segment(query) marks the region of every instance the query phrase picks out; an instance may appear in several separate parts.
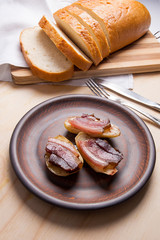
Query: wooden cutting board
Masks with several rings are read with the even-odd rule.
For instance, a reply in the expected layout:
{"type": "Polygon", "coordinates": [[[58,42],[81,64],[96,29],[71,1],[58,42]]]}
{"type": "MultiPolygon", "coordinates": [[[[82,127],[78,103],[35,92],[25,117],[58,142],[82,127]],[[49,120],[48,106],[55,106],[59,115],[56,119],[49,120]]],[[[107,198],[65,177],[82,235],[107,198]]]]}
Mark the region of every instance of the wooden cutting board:
{"type": "MultiPolygon", "coordinates": [[[[86,78],[94,76],[106,76],[126,74],[134,73],[138,73],[151,72],[160,71],[160,44],[152,34],[153,33],[149,32],[138,40],[132,44],[112,54],[107,58],[100,63],[97,67],[93,66],[86,72],[81,71],[75,68],[73,79],[86,78]]],[[[31,71],[27,68],[13,67],[12,65],[11,70],[12,77],[15,84],[30,84],[46,82],[47,81],[42,80],[33,75],[31,71]]]]}

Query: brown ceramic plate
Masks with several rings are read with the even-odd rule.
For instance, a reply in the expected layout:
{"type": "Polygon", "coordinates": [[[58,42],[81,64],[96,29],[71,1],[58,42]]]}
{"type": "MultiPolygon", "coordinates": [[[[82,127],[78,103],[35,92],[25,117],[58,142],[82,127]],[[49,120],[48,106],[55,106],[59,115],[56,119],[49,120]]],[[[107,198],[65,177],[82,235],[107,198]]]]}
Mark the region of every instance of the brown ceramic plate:
{"type": "Polygon", "coordinates": [[[129,198],[139,191],[149,179],[152,173],[155,163],[155,145],[149,130],[145,124],[135,113],[124,107],[114,102],[93,96],[85,95],[70,95],[54,98],[46,101],[38,105],[29,111],[18,123],[13,133],[10,144],[10,156],[13,167],[18,177],[26,187],[36,195],[50,203],[69,208],[82,209],[95,209],[112,206],[129,198]],[[78,173],[67,177],[58,177],[51,174],[47,171],[44,158],[46,142],[49,136],[63,135],[74,143],[75,135],[67,132],[64,126],[64,122],[67,117],[77,115],[81,115],[81,113],[95,114],[98,117],[109,117],[112,123],[118,125],[121,130],[121,136],[109,140],[113,146],[121,151],[124,156],[124,160],[119,164],[117,172],[113,177],[94,172],[85,162],[83,169],[78,173]]]}

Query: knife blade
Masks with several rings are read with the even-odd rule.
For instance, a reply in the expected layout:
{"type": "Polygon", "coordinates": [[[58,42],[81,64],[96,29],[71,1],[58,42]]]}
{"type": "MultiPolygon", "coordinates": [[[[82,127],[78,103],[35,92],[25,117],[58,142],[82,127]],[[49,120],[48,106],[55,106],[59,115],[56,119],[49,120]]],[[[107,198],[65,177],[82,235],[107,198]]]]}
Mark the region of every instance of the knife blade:
{"type": "MultiPolygon", "coordinates": [[[[110,82],[105,81],[107,82],[99,83],[101,84],[108,89],[109,89],[119,94],[135,101],[143,104],[148,107],[149,107],[158,111],[160,111],[160,104],[152,101],[132,91],[118,85],[110,82]]],[[[98,80],[98,81],[103,79],[97,78],[93,78],[94,81],[98,80]]]]}

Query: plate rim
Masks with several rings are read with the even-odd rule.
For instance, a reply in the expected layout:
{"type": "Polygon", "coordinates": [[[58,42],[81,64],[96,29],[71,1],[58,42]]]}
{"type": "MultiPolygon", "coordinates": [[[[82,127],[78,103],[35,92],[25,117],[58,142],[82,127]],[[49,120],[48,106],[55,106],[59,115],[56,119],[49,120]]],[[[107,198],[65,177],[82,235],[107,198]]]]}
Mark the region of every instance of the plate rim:
{"type": "Polygon", "coordinates": [[[41,199],[53,205],[54,204],[61,207],[72,209],[82,210],[99,209],[113,206],[121,203],[131,198],[143,188],[150,178],[153,172],[155,166],[156,158],[156,152],[155,143],[152,135],[148,127],[145,123],[135,112],[130,109],[125,107],[118,103],[111,100],[98,97],[93,95],[83,94],[69,94],[67,95],[63,95],[51,98],[44,101],[38,104],[33,107],[23,115],[16,125],[12,133],[9,146],[9,153],[11,164],[16,174],[19,179],[28,190],[41,199]],[[18,159],[16,153],[16,141],[20,130],[23,125],[27,119],[30,115],[44,106],[53,102],[66,99],[73,98],[73,99],[77,98],[87,98],[99,100],[107,102],[107,103],[115,105],[132,115],[136,121],[138,121],[145,131],[146,134],[149,141],[150,147],[150,156],[147,168],[144,174],[140,180],[136,185],[124,194],[116,198],[109,200],[101,202],[93,203],[78,203],[70,202],[62,200],[52,197],[41,190],[30,181],[23,173],[23,171],[18,163],[18,159]]]}

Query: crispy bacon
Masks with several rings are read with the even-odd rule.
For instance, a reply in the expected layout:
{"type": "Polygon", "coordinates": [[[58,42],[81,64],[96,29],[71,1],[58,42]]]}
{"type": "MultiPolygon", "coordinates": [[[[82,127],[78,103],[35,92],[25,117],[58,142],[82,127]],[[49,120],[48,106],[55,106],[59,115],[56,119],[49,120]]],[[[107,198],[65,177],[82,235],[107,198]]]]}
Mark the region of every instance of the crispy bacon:
{"type": "MultiPolygon", "coordinates": [[[[58,166],[64,169],[65,171],[70,172],[73,170],[73,166],[71,169],[71,166],[65,161],[64,160],[64,159],[60,157],[55,154],[52,153],[50,156],[49,161],[51,164],[58,166]]],[[[74,169],[77,169],[77,165],[76,168],[74,169]]]]}
{"type": "Polygon", "coordinates": [[[58,140],[60,139],[53,138],[49,137],[51,138],[48,138],[48,142],[52,143],[56,143],[71,151],[74,155],[78,157],[79,155],[77,151],[75,149],[71,144],[64,141],[58,140]]]}
{"type": "Polygon", "coordinates": [[[122,159],[124,157],[123,156],[119,151],[115,149],[105,140],[93,138],[89,137],[90,138],[85,137],[88,135],[83,135],[83,137],[77,141],[78,148],[84,158],[88,163],[91,167],[94,167],[94,169],[100,172],[103,172],[106,167],[110,165],[111,167],[112,165],[114,169],[122,159]]]}
{"type": "Polygon", "coordinates": [[[104,150],[110,154],[114,157],[114,162],[119,162],[122,158],[122,153],[119,152],[121,151],[114,149],[116,148],[114,148],[105,140],[100,139],[96,139],[96,143],[100,148],[104,150]]]}
{"type": "Polygon", "coordinates": [[[109,119],[105,120],[100,120],[100,119],[95,117],[94,114],[90,115],[86,114],[84,114],[80,117],[75,117],[71,118],[68,120],[71,125],[75,128],[79,129],[81,131],[85,132],[89,134],[100,134],[104,132],[104,129],[109,128],[111,125],[109,119]]]}
{"type": "Polygon", "coordinates": [[[72,172],[78,170],[80,162],[79,158],[68,148],[64,147],[63,145],[63,141],[57,140],[57,138],[55,142],[53,141],[49,141],[51,140],[50,138],[46,146],[46,152],[47,152],[49,157],[49,161],[50,163],[59,167],[68,172],[72,172]],[[59,144],[60,141],[62,144],[59,144]]]}

